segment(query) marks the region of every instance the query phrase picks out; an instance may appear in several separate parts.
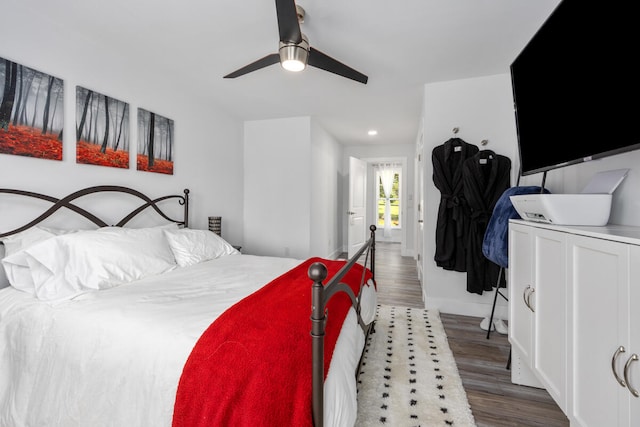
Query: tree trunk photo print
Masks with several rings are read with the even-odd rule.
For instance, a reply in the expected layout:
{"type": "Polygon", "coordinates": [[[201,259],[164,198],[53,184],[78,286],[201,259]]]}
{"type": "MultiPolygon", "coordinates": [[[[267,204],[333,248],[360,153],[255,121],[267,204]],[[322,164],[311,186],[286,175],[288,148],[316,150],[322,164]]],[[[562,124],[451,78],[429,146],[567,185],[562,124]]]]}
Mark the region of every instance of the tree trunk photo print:
{"type": "Polygon", "coordinates": [[[64,93],[63,80],[0,57],[0,153],[55,160],[62,160],[62,145],[64,116],[63,103],[64,93]]]}
{"type": "Polygon", "coordinates": [[[76,86],[76,163],[89,164],[129,169],[129,107],[127,103],[79,86],[76,86]]]}
{"type": "Polygon", "coordinates": [[[174,124],[173,120],[143,109],[138,109],[138,123],[137,170],[168,174],[173,175],[173,142],[174,124]]]}

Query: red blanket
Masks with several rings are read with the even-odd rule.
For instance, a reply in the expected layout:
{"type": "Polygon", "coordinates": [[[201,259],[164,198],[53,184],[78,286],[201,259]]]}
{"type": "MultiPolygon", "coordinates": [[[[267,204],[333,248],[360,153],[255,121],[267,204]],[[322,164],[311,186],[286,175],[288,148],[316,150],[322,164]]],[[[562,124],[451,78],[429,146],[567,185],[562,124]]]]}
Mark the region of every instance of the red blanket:
{"type": "MultiPolygon", "coordinates": [[[[312,390],[311,313],[311,281],[306,274],[312,262],[322,261],[327,267],[330,279],[346,262],[311,258],[271,282],[227,310],[203,333],[186,362],[178,387],[173,418],[173,427],[262,426],[312,426],[312,390]]],[[[325,338],[325,378],[341,326],[351,304],[349,297],[341,291],[328,302],[328,319],[325,338]]],[[[350,286],[357,296],[363,267],[357,263],[341,281],[350,286]]],[[[367,280],[371,276],[367,270],[367,280]]]]}

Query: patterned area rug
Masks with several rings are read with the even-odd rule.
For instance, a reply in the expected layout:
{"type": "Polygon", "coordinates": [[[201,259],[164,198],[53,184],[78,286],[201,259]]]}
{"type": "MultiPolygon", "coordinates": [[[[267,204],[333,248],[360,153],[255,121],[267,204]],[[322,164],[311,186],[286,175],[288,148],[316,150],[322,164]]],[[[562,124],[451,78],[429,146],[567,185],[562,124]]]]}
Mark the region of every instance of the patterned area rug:
{"type": "Polygon", "coordinates": [[[438,311],[379,305],[374,331],[367,341],[358,383],[358,410],[357,427],[387,426],[400,427],[462,426],[473,427],[475,423],[438,311]]]}

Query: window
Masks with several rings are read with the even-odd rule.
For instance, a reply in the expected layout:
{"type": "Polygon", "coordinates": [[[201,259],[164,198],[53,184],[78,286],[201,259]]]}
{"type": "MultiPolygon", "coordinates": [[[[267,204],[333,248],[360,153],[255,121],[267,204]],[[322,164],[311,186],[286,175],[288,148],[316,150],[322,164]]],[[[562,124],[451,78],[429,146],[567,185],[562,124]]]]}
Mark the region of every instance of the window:
{"type": "Polygon", "coordinates": [[[401,228],[401,223],[400,219],[401,205],[400,195],[401,193],[401,169],[398,167],[385,167],[381,164],[376,170],[376,177],[375,181],[377,185],[377,226],[384,229],[385,223],[385,217],[388,208],[389,219],[391,228],[401,228]],[[391,185],[389,197],[388,198],[389,202],[387,205],[387,199],[385,191],[385,177],[389,179],[391,185]]]}

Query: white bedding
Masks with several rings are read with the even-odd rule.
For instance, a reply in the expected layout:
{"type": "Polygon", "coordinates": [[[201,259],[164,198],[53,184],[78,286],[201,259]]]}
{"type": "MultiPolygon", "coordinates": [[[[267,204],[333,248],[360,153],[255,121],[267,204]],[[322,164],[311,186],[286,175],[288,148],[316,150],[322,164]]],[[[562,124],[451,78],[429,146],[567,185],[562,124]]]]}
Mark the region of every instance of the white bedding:
{"type": "MultiPolygon", "coordinates": [[[[113,427],[158,427],[171,425],[175,395],[182,369],[196,341],[213,320],[228,307],[298,264],[301,260],[245,255],[230,255],[107,289],[85,293],[72,300],[55,304],[44,302],[11,287],[0,289],[0,426],[113,427]]],[[[365,340],[351,309],[338,341],[325,386],[325,424],[339,426],[353,425],[357,414],[354,372],[365,340]]],[[[368,286],[362,300],[364,317],[371,322],[375,314],[376,296],[372,286],[368,286]]]]}

